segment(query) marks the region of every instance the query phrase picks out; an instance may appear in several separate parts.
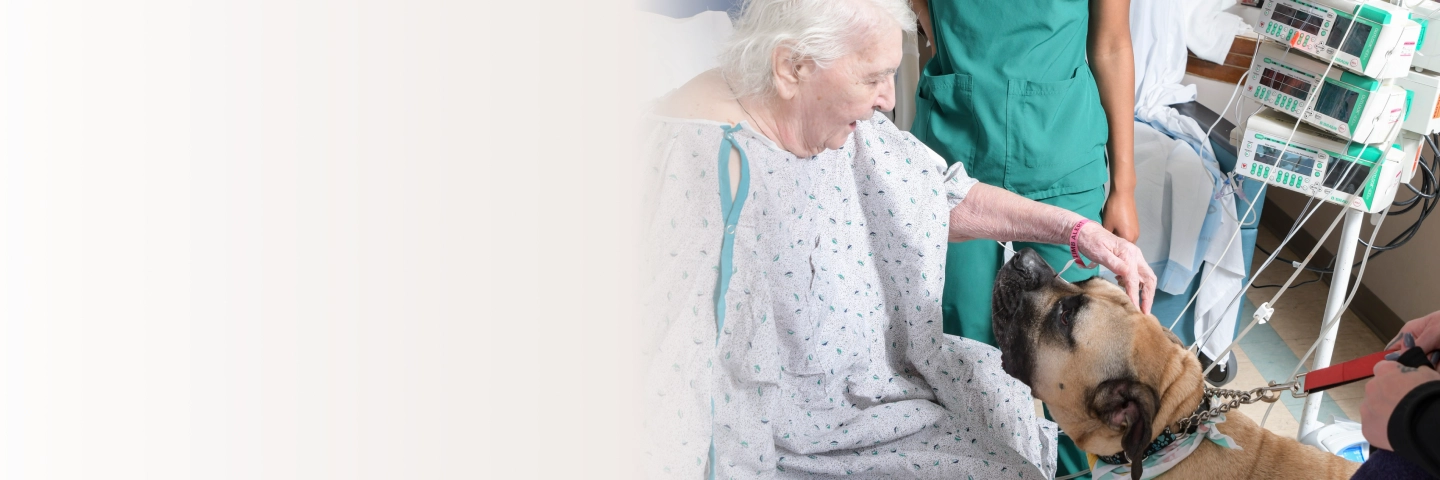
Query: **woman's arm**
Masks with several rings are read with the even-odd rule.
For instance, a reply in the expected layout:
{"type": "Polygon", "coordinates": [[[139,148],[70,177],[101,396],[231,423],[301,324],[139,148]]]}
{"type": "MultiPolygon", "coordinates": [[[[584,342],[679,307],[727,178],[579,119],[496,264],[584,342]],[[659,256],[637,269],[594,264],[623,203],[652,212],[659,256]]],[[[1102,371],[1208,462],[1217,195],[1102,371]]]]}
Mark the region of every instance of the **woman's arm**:
{"type": "Polygon", "coordinates": [[[1134,196],[1136,181],[1134,167],[1134,61],[1129,28],[1130,0],[1091,0],[1089,36],[1087,52],[1091,69],[1097,81],[1101,103],[1105,111],[1109,128],[1109,140],[1107,146],[1111,176],[1111,186],[1102,217],[1106,229],[1131,242],[1138,238],[1140,231],[1134,196]]]}
{"type": "MultiPolygon", "coordinates": [[[[976,183],[950,213],[949,242],[956,242],[978,239],[1058,244],[1068,244],[1071,231],[1084,217],[1071,211],[1033,201],[1000,188],[976,183]]],[[[1135,245],[1112,234],[1103,227],[1091,222],[1082,227],[1077,244],[1082,254],[1116,273],[1131,299],[1142,311],[1148,314],[1153,300],[1156,277],[1135,245]]]]}

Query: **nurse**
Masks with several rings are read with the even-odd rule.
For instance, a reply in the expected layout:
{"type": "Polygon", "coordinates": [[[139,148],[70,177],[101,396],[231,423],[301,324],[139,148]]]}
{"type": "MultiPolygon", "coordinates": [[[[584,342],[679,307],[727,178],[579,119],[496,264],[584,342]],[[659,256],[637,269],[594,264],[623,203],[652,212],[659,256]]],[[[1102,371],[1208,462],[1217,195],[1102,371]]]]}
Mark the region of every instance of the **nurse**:
{"type": "MultiPolygon", "coordinates": [[[[979,181],[1004,188],[1032,200],[1064,208],[1101,223],[1119,237],[1134,242],[1140,233],[1134,201],[1133,137],[1134,71],[1129,28],[1129,0],[1015,0],[1009,1],[911,0],[924,32],[936,49],[921,74],[912,133],[952,164],[959,162],[979,181]],[[1110,181],[1108,198],[1103,186],[1110,181]]],[[[992,240],[949,243],[942,306],[945,332],[993,344],[990,291],[1002,260],[1002,248],[992,240]]],[[[1032,247],[1059,271],[1072,256],[1065,246],[1021,243],[1014,248],[1032,247]]],[[[1062,437],[1061,475],[1085,470],[1082,453],[1062,437]]],[[[1063,275],[1072,282],[1096,275],[1096,269],[1075,266],[1063,275]]]]}

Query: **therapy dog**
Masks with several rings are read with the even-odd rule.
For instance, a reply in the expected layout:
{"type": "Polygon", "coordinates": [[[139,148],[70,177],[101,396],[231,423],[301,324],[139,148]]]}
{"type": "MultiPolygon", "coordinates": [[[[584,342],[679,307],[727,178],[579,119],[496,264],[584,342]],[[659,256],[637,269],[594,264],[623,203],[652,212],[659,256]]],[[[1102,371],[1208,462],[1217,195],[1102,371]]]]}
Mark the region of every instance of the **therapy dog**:
{"type": "Polygon", "coordinates": [[[1034,251],[1027,248],[1015,255],[998,273],[993,294],[993,324],[1005,371],[1031,388],[1034,396],[1044,402],[1061,429],[1082,449],[1116,465],[1127,465],[1132,479],[1140,480],[1146,467],[1168,479],[1349,479],[1360,465],[1264,429],[1235,409],[1202,423],[1195,416],[1230,399],[1207,395],[1199,362],[1170,331],[1134,306],[1120,287],[1097,277],[1073,284],[1065,281],[1034,251]]]}

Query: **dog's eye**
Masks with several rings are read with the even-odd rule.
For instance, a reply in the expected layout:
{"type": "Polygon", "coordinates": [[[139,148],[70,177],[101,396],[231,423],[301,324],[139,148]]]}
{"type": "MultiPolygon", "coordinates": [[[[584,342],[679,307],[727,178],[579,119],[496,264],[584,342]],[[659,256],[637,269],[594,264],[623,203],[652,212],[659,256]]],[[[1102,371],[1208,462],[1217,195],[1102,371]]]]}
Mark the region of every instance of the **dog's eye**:
{"type": "Polygon", "coordinates": [[[1072,316],[1084,305],[1085,299],[1082,294],[1062,299],[1056,306],[1056,314],[1061,324],[1065,326],[1070,326],[1073,320],[1072,316]]]}

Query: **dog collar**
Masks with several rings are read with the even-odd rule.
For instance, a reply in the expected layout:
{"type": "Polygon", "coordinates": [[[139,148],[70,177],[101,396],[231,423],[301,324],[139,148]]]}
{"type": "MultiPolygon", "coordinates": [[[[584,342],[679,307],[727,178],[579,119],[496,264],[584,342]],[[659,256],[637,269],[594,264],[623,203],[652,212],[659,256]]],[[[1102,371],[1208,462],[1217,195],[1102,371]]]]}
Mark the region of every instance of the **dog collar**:
{"type": "MultiPolygon", "coordinates": [[[[1164,474],[1187,458],[1206,440],[1226,449],[1244,450],[1232,438],[1220,432],[1217,426],[1225,421],[1224,415],[1220,414],[1205,420],[1197,425],[1193,434],[1176,434],[1171,443],[1154,454],[1148,456],[1141,461],[1143,468],[1142,480],[1153,479],[1164,474]]],[[[1129,463],[1123,464],[1112,464],[1100,459],[1092,468],[1092,480],[1130,480],[1132,467],[1129,463]]]]}
{"type": "MultiPolygon", "coordinates": [[[[1157,438],[1145,450],[1144,457],[1147,458],[1157,453],[1177,440],[1178,435],[1174,434],[1168,425],[1157,438]]],[[[1097,456],[1098,460],[1105,463],[1113,465],[1125,465],[1131,463],[1123,450],[1117,454],[1105,456],[1097,456]]]]}

